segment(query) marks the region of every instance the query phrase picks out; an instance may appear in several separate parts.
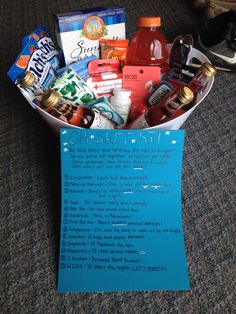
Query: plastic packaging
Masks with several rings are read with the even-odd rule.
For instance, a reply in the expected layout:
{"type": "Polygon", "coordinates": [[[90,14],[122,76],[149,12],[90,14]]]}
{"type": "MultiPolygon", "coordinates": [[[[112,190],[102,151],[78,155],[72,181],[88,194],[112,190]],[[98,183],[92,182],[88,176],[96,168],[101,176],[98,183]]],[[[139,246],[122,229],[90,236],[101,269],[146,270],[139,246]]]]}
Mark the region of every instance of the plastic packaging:
{"type": "Polygon", "coordinates": [[[169,53],[168,53],[166,40],[164,36],[160,30],[161,22],[161,18],[157,16],[145,16],[139,18],[138,23],[139,29],[136,33],[131,41],[130,46],[128,50],[127,57],[127,64],[130,65],[149,66],[147,65],[155,66],[159,66],[164,74],[168,69],[168,63],[169,53]]]}

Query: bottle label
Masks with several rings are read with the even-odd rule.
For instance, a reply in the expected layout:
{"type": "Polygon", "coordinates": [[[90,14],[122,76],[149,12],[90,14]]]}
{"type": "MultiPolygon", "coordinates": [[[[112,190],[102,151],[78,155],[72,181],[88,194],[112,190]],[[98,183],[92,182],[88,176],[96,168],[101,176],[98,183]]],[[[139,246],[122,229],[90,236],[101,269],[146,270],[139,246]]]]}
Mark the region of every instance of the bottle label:
{"type": "Polygon", "coordinates": [[[145,115],[141,115],[140,117],[136,119],[133,123],[130,124],[128,128],[131,129],[142,129],[149,128],[150,126],[147,122],[144,116],[145,115]]]}
{"type": "Polygon", "coordinates": [[[93,109],[95,116],[94,115],[94,120],[91,126],[89,127],[92,129],[114,129],[114,126],[110,120],[109,120],[103,116],[97,111],[93,109]]]}
{"type": "Polygon", "coordinates": [[[147,99],[148,104],[152,106],[154,105],[157,106],[161,101],[169,92],[169,91],[173,90],[173,87],[167,82],[163,81],[153,90],[147,99]]]}

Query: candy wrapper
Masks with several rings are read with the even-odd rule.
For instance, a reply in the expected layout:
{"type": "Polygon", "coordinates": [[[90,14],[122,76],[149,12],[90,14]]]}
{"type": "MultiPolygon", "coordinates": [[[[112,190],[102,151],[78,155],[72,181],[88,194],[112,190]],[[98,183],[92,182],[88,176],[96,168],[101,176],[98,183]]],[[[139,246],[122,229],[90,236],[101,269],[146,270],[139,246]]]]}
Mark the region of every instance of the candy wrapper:
{"type": "Polygon", "coordinates": [[[115,40],[101,39],[100,42],[100,51],[101,59],[114,59],[119,61],[120,63],[120,67],[122,68],[126,63],[126,59],[128,47],[128,40],[115,40]]]}

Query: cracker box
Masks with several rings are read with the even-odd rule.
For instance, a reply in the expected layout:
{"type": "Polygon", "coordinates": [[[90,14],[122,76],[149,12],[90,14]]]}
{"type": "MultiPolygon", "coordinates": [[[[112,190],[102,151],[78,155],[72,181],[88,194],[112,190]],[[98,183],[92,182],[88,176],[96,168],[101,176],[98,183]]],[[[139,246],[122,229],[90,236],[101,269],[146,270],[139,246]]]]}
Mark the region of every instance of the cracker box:
{"type": "Polygon", "coordinates": [[[125,39],[125,17],[124,8],[120,7],[112,7],[110,8],[96,8],[83,10],[64,14],[58,14],[54,16],[56,25],[56,32],[58,43],[61,49],[61,53],[64,59],[66,65],[94,55],[98,58],[99,56],[99,39],[125,39]]]}

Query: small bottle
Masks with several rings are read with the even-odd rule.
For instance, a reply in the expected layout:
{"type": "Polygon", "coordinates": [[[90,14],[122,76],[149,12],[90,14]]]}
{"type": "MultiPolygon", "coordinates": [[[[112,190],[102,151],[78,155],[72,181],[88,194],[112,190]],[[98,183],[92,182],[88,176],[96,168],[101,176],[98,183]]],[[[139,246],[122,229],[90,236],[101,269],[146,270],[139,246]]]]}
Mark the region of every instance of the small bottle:
{"type": "Polygon", "coordinates": [[[148,66],[159,66],[164,74],[168,69],[169,65],[168,64],[169,53],[168,53],[166,40],[164,36],[160,30],[161,22],[161,18],[158,16],[144,16],[139,18],[138,22],[139,30],[135,34],[132,40],[128,49],[127,58],[127,65],[148,66]]]}
{"type": "Polygon", "coordinates": [[[42,100],[42,96],[45,90],[41,83],[32,72],[28,71],[25,71],[21,76],[18,81],[18,83],[22,89],[21,90],[22,94],[28,99],[33,102],[33,104],[39,105],[42,100]]]}
{"type": "Polygon", "coordinates": [[[114,88],[113,90],[113,94],[110,99],[110,103],[114,110],[123,118],[124,122],[123,124],[126,125],[128,117],[130,110],[131,104],[131,100],[130,95],[131,97],[131,91],[127,89],[119,88],[114,88]]]}
{"type": "Polygon", "coordinates": [[[142,129],[147,128],[161,124],[171,120],[176,117],[179,110],[184,106],[189,104],[193,100],[194,96],[193,92],[187,87],[183,87],[177,91],[171,91],[161,102],[158,106],[153,106],[141,116],[128,126],[129,129],[142,129]]]}
{"type": "Polygon", "coordinates": [[[215,76],[217,72],[215,68],[212,64],[205,62],[200,68],[196,74],[188,84],[188,86],[194,93],[198,93],[202,92],[204,88],[207,84],[210,79],[215,76]]]}
{"type": "Polygon", "coordinates": [[[44,106],[44,110],[57,118],[67,123],[69,123],[69,122],[73,115],[74,108],[72,104],[65,100],[61,98],[59,94],[55,91],[51,89],[47,89],[44,93],[42,97],[42,102],[44,106]]]}
{"type": "Polygon", "coordinates": [[[28,71],[26,71],[20,78],[18,82],[22,88],[34,95],[36,95],[40,93],[42,95],[45,89],[44,88],[40,82],[32,72],[28,71]]]}
{"type": "Polygon", "coordinates": [[[76,126],[89,129],[89,128],[94,129],[114,129],[114,126],[112,122],[105,117],[100,114],[99,110],[86,107],[82,106],[78,106],[76,112],[72,115],[74,116],[70,119],[70,123],[76,126]]]}

